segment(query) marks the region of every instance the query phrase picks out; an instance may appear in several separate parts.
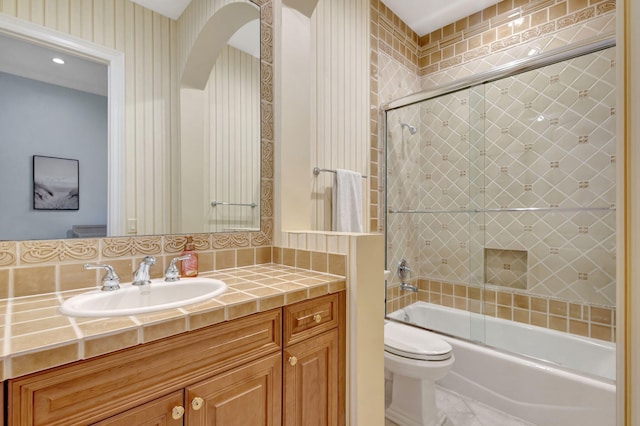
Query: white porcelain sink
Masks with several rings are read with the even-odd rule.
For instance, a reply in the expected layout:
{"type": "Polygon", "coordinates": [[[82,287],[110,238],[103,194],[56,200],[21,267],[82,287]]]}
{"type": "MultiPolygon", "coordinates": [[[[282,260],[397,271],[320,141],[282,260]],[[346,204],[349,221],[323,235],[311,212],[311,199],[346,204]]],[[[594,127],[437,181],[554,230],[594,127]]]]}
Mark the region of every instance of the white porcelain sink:
{"type": "Polygon", "coordinates": [[[59,310],[63,315],[87,317],[101,317],[133,315],[158,311],[164,309],[175,308],[210,299],[224,292],[228,288],[224,282],[216,279],[197,277],[199,278],[184,278],[175,282],[165,282],[161,280],[152,280],[151,285],[139,286],[134,286],[130,284],[122,284],[119,290],[105,292],[100,290],[95,290],[72,297],[63,302],[59,310]]]}

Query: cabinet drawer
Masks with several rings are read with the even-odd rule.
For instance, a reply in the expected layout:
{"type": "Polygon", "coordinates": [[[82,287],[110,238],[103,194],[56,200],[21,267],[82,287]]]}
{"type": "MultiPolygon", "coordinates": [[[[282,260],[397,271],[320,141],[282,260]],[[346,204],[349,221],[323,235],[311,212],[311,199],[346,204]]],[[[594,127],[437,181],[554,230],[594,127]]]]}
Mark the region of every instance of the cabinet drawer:
{"type": "Polygon", "coordinates": [[[339,299],[338,294],[331,294],[329,295],[287,306],[284,309],[283,322],[284,320],[284,345],[287,346],[337,327],[339,323],[339,299]]]}

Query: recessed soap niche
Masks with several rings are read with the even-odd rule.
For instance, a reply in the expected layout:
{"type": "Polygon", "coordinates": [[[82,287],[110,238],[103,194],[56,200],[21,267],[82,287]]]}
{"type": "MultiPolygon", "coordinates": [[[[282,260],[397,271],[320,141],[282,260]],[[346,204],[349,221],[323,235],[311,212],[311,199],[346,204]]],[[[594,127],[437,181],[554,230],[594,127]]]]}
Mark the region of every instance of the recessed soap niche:
{"type": "Polygon", "coordinates": [[[487,284],[511,288],[522,289],[527,289],[528,264],[527,259],[528,256],[527,251],[485,248],[484,251],[484,282],[487,284]]]}

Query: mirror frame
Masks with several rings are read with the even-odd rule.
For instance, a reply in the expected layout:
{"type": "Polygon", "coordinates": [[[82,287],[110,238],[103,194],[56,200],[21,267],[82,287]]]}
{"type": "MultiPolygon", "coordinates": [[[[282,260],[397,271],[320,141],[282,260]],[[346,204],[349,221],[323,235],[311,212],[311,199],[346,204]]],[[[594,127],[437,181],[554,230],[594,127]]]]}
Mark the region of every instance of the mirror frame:
{"type": "MultiPolygon", "coordinates": [[[[0,32],[13,37],[19,38],[56,49],[62,49],[98,62],[105,63],[109,68],[108,100],[109,162],[108,227],[110,236],[105,239],[140,238],[148,238],[154,235],[126,235],[124,223],[124,184],[120,170],[124,163],[124,140],[125,136],[124,103],[125,95],[124,52],[111,49],[83,39],[4,14],[0,14],[0,32]]],[[[247,0],[260,7],[260,110],[261,122],[260,231],[198,234],[194,239],[198,247],[216,249],[256,247],[272,245],[273,236],[273,199],[274,185],[273,180],[274,124],[273,17],[272,0],[247,0]],[[210,245],[203,242],[210,240],[210,245]]],[[[162,234],[173,239],[183,240],[179,236],[187,234],[162,234]]]]}

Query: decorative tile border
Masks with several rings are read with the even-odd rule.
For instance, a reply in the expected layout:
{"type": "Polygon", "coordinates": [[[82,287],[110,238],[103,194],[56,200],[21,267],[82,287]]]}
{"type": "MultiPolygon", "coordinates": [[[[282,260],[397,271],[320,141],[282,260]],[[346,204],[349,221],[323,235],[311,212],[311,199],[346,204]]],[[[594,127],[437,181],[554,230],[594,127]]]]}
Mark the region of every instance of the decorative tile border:
{"type": "Polygon", "coordinates": [[[533,325],[610,342],[615,342],[616,327],[615,323],[616,309],[610,307],[570,301],[554,298],[529,294],[523,291],[507,289],[488,285],[483,288],[461,284],[449,283],[431,280],[418,279],[411,282],[419,288],[418,293],[402,291],[397,285],[387,287],[386,300],[387,315],[418,301],[423,301],[440,305],[533,325]]]}
{"type": "Polygon", "coordinates": [[[564,28],[584,23],[599,16],[615,12],[615,0],[593,0],[589,2],[569,2],[565,0],[504,0],[477,13],[435,31],[420,38],[418,53],[419,74],[423,76],[446,69],[464,62],[494,53],[564,28]]]}
{"type": "Polygon", "coordinates": [[[11,266],[16,264],[17,258],[17,242],[12,241],[8,242],[0,242],[0,267],[5,266],[11,266]]]}
{"type": "MultiPolygon", "coordinates": [[[[101,273],[83,270],[84,263],[106,263],[113,266],[124,282],[128,281],[143,255],[154,255],[158,261],[152,272],[153,278],[160,277],[169,261],[183,250],[187,235],[170,236],[49,241],[27,241],[19,243],[23,254],[19,260],[15,260],[17,242],[3,243],[0,247],[0,258],[13,259],[0,266],[0,299],[47,294],[52,292],[85,288],[98,284],[101,273]]],[[[244,243],[238,240],[226,241],[217,234],[193,234],[200,262],[199,269],[201,275],[224,269],[274,263],[319,272],[327,272],[337,275],[346,275],[346,255],[322,251],[301,250],[267,246],[250,245],[245,234],[237,234],[238,238],[244,238],[245,248],[239,245],[244,243]]]]}
{"type": "Polygon", "coordinates": [[[24,241],[20,242],[20,263],[21,265],[84,260],[89,260],[97,257],[99,250],[99,240],[93,239],[81,239],[79,240],[56,240],[34,241],[24,241]]]}

